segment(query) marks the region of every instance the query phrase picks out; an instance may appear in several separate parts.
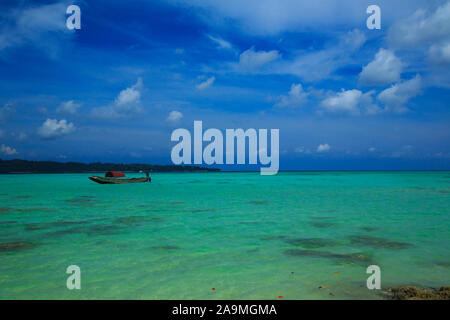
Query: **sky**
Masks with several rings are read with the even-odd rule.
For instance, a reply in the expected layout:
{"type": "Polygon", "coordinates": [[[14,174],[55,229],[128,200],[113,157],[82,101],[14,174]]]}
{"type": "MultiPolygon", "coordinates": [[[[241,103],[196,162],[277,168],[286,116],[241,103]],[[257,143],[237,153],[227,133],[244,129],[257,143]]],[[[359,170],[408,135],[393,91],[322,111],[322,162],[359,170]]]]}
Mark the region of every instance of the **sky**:
{"type": "MultiPolygon", "coordinates": [[[[201,120],[204,128],[280,129],[280,170],[450,170],[450,1],[426,1],[302,0],[245,0],[209,1],[194,0],[78,1],[7,1],[0,2],[0,159],[6,159],[171,164],[171,132],[177,128],[193,129],[193,120],[201,120]],[[73,3],[81,8],[81,30],[68,30],[66,9],[73,3]],[[368,29],[366,8],[374,4],[381,8],[381,29],[368,29]]],[[[225,170],[259,170],[259,166],[221,166],[225,170]]]]}

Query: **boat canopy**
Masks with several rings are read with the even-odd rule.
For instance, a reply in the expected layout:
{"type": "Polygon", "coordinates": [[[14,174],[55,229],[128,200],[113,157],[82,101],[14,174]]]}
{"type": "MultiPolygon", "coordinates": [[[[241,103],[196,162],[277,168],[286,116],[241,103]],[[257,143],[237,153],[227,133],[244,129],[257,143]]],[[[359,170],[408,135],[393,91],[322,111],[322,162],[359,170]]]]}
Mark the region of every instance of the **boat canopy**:
{"type": "Polygon", "coordinates": [[[107,173],[106,171],[105,177],[125,177],[125,174],[123,172],[119,171],[108,171],[107,173]]]}

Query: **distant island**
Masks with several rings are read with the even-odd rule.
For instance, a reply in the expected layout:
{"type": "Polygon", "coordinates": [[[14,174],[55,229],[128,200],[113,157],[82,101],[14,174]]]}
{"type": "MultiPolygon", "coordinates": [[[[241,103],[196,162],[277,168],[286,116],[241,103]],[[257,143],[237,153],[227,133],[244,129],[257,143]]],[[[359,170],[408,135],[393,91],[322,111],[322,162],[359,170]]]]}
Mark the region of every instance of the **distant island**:
{"type": "Polygon", "coordinates": [[[69,162],[43,161],[32,161],[16,159],[12,160],[0,160],[0,174],[15,173],[80,173],[101,172],[112,171],[135,172],[139,172],[140,170],[152,172],[215,172],[220,171],[220,169],[195,166],[167,165],[137,164],[126,164],[104,163],[97,162],[91,163],[69,162]]]}

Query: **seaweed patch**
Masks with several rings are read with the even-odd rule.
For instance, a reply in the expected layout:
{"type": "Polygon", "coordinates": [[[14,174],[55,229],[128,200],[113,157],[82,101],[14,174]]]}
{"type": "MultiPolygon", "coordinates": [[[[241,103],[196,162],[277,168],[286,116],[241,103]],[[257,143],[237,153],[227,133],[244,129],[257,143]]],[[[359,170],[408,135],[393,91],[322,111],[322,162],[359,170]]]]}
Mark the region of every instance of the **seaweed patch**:
{"type": "Polygon", "coordinates": [[[336,223],[332,222],[312,222],[310,223],[313,227],[318,228],[329,228],[337,225],[336,223]]]}
{"type": "Polygon", "coordinates": [[[250,204],[257,205],[265,205],[269,203],[268,201],[249,201],[250,204]]]}
{"type": "Polygon", "coordinates": [[[318,238],[298,238],[296,239],[286,239],[285,242],[292,245],[299,246],[306,248],[317,248],[326,247],[339,246],[340,244],[338,241],[330,239],[318,238]]]}
{"type": "Polygon", "coordinates": [[[295,249],[288,249],[283,252],[287,255],[301,257],[324,258],[346,263],[353,264],[363,264],[372,263],[372,259],[370,255],[362,253],[341,254],[324,251],[305,250],[295,249]]]}
{"type": "Polygon", "coordinates": [[[266,236],[259,239],[263,241],[272,240],[281,240],[286,238],[286,236],[284,235],[276,235],[272,236],[266,236]]]}
{"type": "Polygon", "coordinates": [[[190,211],[193,213],[197,213],[208,212],[214,212],[217,210],[215,209],[195,209],[190,211]]]}
{"type": "Polygon", "coordinates": [[[360,229],[365,231],[370,232],[377,230],[379,228],[371,227],[361,227],[360,229]]]}
{"type": "Polygon", "coordinates": [[[19,241],[17,242],[12,242],[0,243],[0,252],[4,252],[17,251],[29,249],[36,247],[37,245],[36,243],[25,241],[19,241]]]}
{"type": "Polygon", "coordinates": [[[435,264],[438,266],[443,267],[450,268],[450,261],[435,261],[435,264]]]}
{"type": "Polygon", "coordinates": [[[99,202],[100,201],[89,198],[79,197],[81,198],[76,198],[64,200],[65,202],[70,203],[76,204],[79,205],[91,205],[99,202]]]}
{"type": "Polygon", "coordinates": [[[29,224],[25,226],[24,230],[28,231],[32,231],[41,230],[47,229],[48,228],[40,224],[29,224]]]}
{"type": "Polygon", "coordinates": [[[11,198],[16,199],[28,199],[32,197],[28,195],[17,195],[19,196],[14,196],[11,198]]]}
{"type": "Polygon", "coordinates": [[[399,242],[391,240],[378,237],[367,236],[363,235],[357,235],[349,237],[352,244],[360,246],[367,246],[376,248],[399,249],[403,249],[413,247],[415,246],[409,243],[399,242]]]}
{"type": "Polygon", "coordinates": [[[182,249],[181,247],[173,245],[165,245],[163,246],[154,246],[150,247],[150,249],[161,250],[177,250],[182,249]]]}

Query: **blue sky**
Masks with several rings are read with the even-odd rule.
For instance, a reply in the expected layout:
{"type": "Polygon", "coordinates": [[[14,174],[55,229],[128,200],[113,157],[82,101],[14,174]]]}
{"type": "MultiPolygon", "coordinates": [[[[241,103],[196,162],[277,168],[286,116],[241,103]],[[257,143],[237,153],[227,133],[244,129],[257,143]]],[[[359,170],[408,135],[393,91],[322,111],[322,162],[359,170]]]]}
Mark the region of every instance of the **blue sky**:
{"type": "MultiPolygon", "coordinates": [[[[203,128],[276,128],[280,130],[280,170],[304,169],[450,169],[450,72],[450,1],[366,1],[360,0],[332,1],[266,0],[190,1],[172,0],[111,1],[3,1],[0,5],[0,139],[2,159],[20,158],[34,160],[170,163],[171,131],[180,127],[192,130],[194,120],[203,120],[203,128]],[[81,7],[81,30],[67,30],[65,10],[71,3],[81,7]],[[369,30],[366,26],[366,7],[376,3],[381,9],[381,30],[369,30]]],[[[231,167],[223,169],[256,169],[260,167],[231,167]]]]}

